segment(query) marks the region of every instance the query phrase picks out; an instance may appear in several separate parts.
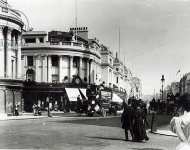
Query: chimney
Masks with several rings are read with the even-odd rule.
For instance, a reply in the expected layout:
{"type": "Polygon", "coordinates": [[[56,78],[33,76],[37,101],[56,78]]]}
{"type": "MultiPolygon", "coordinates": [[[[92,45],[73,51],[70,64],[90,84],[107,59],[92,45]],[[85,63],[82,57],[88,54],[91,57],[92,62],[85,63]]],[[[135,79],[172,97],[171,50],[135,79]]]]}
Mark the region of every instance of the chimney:
{"type": "Polygon", "coordinates": [[[70,28],[70,31],[74,33],[76,33],[77,31],[77,35],[86,40],[88,40],[88,28],[86,27],[78,27],[76,28],[70,28]]]}

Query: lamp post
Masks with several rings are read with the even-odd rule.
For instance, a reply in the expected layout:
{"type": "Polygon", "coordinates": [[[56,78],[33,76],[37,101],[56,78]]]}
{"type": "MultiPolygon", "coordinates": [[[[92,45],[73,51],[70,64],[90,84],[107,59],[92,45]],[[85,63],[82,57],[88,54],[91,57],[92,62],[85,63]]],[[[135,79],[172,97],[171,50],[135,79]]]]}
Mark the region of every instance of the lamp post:
{"type": "Polygon", "coordinates": [[[162,84],[162,102],[164,100],[163,96],[163,92],[165,91],[163,91],[165,79],[163,74],[161,80],[162,84]]]}

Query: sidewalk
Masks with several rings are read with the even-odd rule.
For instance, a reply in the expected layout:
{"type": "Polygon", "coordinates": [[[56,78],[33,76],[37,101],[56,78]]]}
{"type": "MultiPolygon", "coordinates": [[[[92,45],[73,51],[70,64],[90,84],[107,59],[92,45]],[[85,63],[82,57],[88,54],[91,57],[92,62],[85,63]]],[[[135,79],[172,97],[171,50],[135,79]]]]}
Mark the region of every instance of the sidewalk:
{"type": "Polygon", "coordinates": [[[26,113],[28,114],[23,113],[23,114],[18,116],[14,116],[0,115],[0,121],[9,120],[17,120],[30,119],[34,119],[45,118],[48,116],[34,116],[33,113],[26,113]]]}
{"type": "Polygon", "coordinates": [[[162,135],[169,136],[177,137],[177,135],[171,131],[167,130],[157,130],[152,133],[162,135]]]}
{"type": "Polygon", "coordinates": [[[166,125],[168,126],[163,126],[157,129],[156,130],[156,131],[151,132],[150,129],[148,130],[150,133],[162,135],[169,136],[177,137],[177,135],[170,130],[170,125],[166,125]]]}
{"type": "MultiPolygon", "coordinates": [[[[38,116],[34,116],[34,114],[32,113],[27,113],[25,112],[23,113],[18,116],[9,116],[5,114],[6,115],[0,115],[0,121],[7,120],[17,120],[30,119],[34,119],[47,118],[48,116],[47,112],[42,112],[42,115],[38,116]]],[[[52,111],[51,114],[52,117],[76,117],[77,115],[76,113],[72,113],[56,112],[52,111]]]]}

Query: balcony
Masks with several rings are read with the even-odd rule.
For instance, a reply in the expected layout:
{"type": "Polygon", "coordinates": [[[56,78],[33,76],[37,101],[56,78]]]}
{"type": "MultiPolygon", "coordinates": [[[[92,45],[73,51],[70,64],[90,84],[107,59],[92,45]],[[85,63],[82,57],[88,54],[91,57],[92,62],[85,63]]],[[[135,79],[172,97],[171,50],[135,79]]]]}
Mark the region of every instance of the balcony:
{"type": "Polygon", "coordinates": [[[89,46],[82,43],[72,42],[62,42],[54,43],[46,42],[44,43],[26,43],[22,44],[22,49],[28,49],[41,48],[41,49],[45,48],[48,49],[46,48],[57,49],[68,49],[73,50],[86,51],[96,55],[99,57],[100,57],[100,53],[97,49],[89,47],[89,46]]]}

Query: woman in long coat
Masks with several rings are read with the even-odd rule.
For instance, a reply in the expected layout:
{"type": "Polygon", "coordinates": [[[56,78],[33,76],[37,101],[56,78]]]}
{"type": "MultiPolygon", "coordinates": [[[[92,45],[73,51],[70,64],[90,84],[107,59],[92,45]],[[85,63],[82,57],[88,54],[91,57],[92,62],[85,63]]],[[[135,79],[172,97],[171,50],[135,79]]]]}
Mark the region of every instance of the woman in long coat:
{"type": "Polygon", "coordinates": [[[149,139],[146,132],[145,123],[145,115],[146,115],[143,109],[139,106],[137,106],[134,112],[133,124],[133,128],[134,140],[135,141],[150,140],[149,139]]]}

